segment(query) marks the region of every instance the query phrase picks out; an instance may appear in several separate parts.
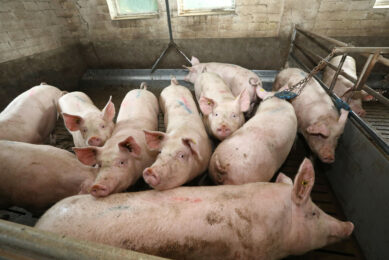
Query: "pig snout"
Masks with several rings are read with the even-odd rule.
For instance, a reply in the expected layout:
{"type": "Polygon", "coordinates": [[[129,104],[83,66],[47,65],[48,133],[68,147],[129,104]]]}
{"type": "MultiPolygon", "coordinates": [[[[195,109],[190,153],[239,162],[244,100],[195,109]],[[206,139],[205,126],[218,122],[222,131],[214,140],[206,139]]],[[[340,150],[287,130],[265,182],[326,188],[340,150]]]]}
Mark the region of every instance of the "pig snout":
{"type": "Polygon", "coordinates": [[[220,138],[223,139],[227,138],[231,133],[231,129],[229,128],[224,124],[222,124],[221,127],[217,128],[217,133],[220,138]]]}
{"type": "Polygon", "coordinates": [[[143,172],[143,177],[146,183],[153,187],[157,186],[160,182],[160,178],[159,174],[155,172],[152,168],[148,167],[150,168],[146,168],[143,172]]]}
{"type": "Polygon", "coordinates": [[[88,139],[88,144],[91,146],[102,146],[103,144],[103,142],[101,138],[94,136],[88,139]]]}
{"type": "Polygon", "coordinates": [[[339,241],[350,236],[352,233],[354,229],[354,224],[351,222],[344,222],[336,221],[339,223],[334,223],[334,225],[329,229],[331,230],[330,235],[328,239],[328,243],[334,243],[339,241]]]}
{"type": "Polygon", "coordinates": [[[108,196],[110,192],[107,186],[99,184],[94,184],[91,188],[90,193],[95,197],[104,197],[108,196]]]}

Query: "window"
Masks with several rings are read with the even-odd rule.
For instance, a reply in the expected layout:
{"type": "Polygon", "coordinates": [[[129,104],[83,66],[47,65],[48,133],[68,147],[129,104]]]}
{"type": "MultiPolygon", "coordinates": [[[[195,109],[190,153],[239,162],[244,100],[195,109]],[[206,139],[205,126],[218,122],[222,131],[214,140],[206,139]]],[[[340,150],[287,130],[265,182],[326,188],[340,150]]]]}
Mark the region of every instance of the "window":
{"type": "Polygon", "coordinates": [[[178,12],[178,16],[199,15],[208,15],[234,12],[235,8],[235,0],[211,0],[213,1],[205,0],[177,0],[178,12]]]}
{"type": "Polygon", "coordinates": [[[389,8],[389,0],[376,0],[374,5],[373,8],[389,8]]]}
{"type": "Polygon", "coordinates": [[[158,4],[157,0],[141,0],[143,1],[135,0],[107,0],[108,5],[110,14],[112,20],[129,19],[150,18],[158,16],[158,4]]]}

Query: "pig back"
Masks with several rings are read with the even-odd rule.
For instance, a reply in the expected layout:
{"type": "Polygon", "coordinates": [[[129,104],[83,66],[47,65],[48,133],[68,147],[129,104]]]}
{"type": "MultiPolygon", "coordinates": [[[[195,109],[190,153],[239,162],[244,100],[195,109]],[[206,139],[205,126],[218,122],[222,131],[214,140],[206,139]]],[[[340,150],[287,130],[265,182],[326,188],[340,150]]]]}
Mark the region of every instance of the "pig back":
{"type": "Polygon", "coordinates": [[[0,114],[0,139],[18,141],[32,143],[43,143],[54,129],[57,118],[57,103],[62,93],[58,88],[48,85],[43,84],[34,87],[15,98],[0,114]]]}
{"type": "Polygon", "coordinates": [[[79,194],[82,184],[94,179],[94,168],[82,165],[72,153],[58,148],[46,145],[38,145],[9,141],[0,141],[0,206],[19,206],[34,211],[46,209],[56,202],[68,196],[79,194]]]}
{"type": "MultiPolygon", "coordinates": [[[[334,92],[340,97],[342,97],[345,92],[354,85],[351,81],[347,80],[344,76],[340,75],[339,75],[334,87],[334,92]]],[[[347,56],[343,65],[342,68],[343,71],[352,76],[356,79],[357,78],[356,71],[356,64],[355,59],[350,56],[347,56]]],[[[325,67],[323,74],[323,82],[329,87],[335,74],[335,71],[327,66],[325,67]]],[[[331,64],[337,67],[339,64],[342,56],[337,56],[330,60],[331,64]]]]}
{"type": "Polygon", "coordinates": [[[158,118],[159,108],[158,101],[155,95],[151,92],[145,89],[136,89],[131,91],[127,93],[121,104],[117,119],[117,123],[124,121],[130,120],[133,122],[138,122],[140,123],[139,127],[143,129],[153,130],[158,128],[158,118]]]}
{"type": "Polygon", "coordinates": [[[43,215],[36,225],[36,228],[74,237],[112,245],[123,248],[175,259],[236,259],[237,255],[245,259],[274,259],[274,254],[285,253],[282,249],[280,236],[286,236],[290,225],[290,186],[281,184],[256,183],[237,186],[191,187],[181,187],[173,190],[115,194],[108,197],[96,200],[88,196],[81,195],[68,198],[58,203],[43,215]],[[282,252],[271,252],[276,248],[282,252]]]}
{"type": "Polygon", "coordinates": [[[74,115],[82,116],[84,114],[91,111],[95,112],[99,112],[99,110],[94,104],[90,97],[84,93],[79,91],[74,92],[68,93],[64,95],[59,99],[58,104],[59,112],[62,112],[74,115]]]}

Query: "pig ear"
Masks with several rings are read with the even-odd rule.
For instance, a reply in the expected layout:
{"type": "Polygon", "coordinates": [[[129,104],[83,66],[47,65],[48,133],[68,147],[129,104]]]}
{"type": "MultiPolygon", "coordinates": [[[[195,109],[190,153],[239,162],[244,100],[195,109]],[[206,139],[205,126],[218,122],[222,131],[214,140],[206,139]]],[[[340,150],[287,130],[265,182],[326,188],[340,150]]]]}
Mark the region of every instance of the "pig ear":
{"type": "Polygon", "coordinates": [[[340,114],[339,121],[338,119],[338,124],[341,129],[344,129],[345,125],[346,124],[349,112],[350,111],[344,110],[346,109],[341,109],[340,114]]]}
{"type": "Polygon", "coordinates": [[[83,118],[79,116],[75,115],[68,114],[66,113],[62,113],[62,117],[63,117],[66,128],[70,130],[71,131],[76,131],[80,130],[80,127],[83,123],[83,118]]]}
{"type": "Polygon", "coordinates": [[[213,110],[215,106],[215,104],[214,100],[203,96],[199,99],[199,104],[201,112],[205,115],[209,115],[213,110]]]}
{"type": "Polygon", "coordinates": [[[82,148],[74,147],[72,148],[75,153],[78,160],[82,163],[86,165],[91,166],[95,165],[97,163],[97,159],[96,159],[98,151],[99,150],[95,147],[86,147],[82,148]]]}
{"type": "Polygon", "coordinates": [[[240,111],[243,112],[247,112],[250,107],[250,97],[247,91],[247,89],[244,89],[238,96],[236,99],[236,101],[239,106],[240,111]]]}
{"type": "Polygon", "coordinates": [[[107,103],[102,112],[103,112],[103,116],[104,120],[108,121],[108,122],[112,121],[115,115],[115,107],[112,101],[111,102],[112,96],[110,96],[108,103],[107,103]]]}
{"type": "Polygon", "coordinates": [[[276,183],[283,183],[293,185],[293,183],[291,179],[287,176],[284,174],[280,172],[278,176],[277,175],[276,183]]]}
{"type": "Polygon", "coordinates": [[[330,135],[330,131],[328,127],[323,123],[322,122],[318,122],[309,126],[308,126],[306,130],[308,134],[316,135],[320,135],[319,134],[325,137],[328,137],[330,135]]]}
{"type": "Polygon", "coordinates": [[[193,155],[197,156],[200,161],[202,160],[202,158],[200,154],[198,145],[196,141],[194,139],[190,138],[182,138],[182,140],[183,144],[189,147],[193,155]]]}
{"type": "Polygon", "coordinates": [[[268,92],[261,87],[257,86],[259,87],[256,87],[256,93],[259,98],[263,100],[264,99],[272,94],[271,92],[268,92]]]}
{"type": "Polygon", "coordinates": [[[152,151],[161,149],[161,145],[164,140],[166,140],[167,136],[165,133],[157,131],[151,131],[143,130],[143,131],[145,135],[146,142],[148,149],[152,150],[152,151]]]}
{"type": "Polygon", "coordinates": [[[129,136],[123,141],[119,143],[118,142],[118,146],[121,151],[128,152],[134,157],[137,158],[139,158],[141,154],[141,147],[140,147],[132,136],[129,136]]]}
{"type": "Polygon", "coordinates": [[[191,62],[192,66],[199,64],[200,64],[200,63],[199,59],[193,56],[192,57],[191,62]]]}
{"type": "Polygon", "coordinates": [[[305,158],[301,165],[300,166],[297,174],[295,178],[294,183],[292,194],[292,201],[297,205],[301,205],[305,204],[308,200],[310,196],[311,191],[314,184],[315,176],[313,166],[310,160],[306,158],[305,158]]]}
{"type": "Polygon", "coordinates": [[[177,81],[176,77],[172,77],[171,80],[171,85],[179,85],[178,81],[177,81]]]}

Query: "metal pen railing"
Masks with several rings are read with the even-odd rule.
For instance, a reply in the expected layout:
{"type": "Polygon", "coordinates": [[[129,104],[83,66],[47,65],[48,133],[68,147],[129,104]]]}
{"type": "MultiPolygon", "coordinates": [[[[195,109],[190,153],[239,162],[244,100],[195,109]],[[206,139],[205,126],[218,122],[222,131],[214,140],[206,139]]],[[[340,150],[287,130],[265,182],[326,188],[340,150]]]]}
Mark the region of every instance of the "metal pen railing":
{"type": "MultiPolygon", "coordinates": [[[[343,54],[338,66],[335,66],[324,60],[324,61],[329,68],[335,71],[335,74],[329,87],[324,83],[315,74],[315,78],[331,97],[335,100],[340,98],[333,91],[337,79],[339,75],[343,76],[354,84],[352,91],[358,91],[363,90],[378,100],[378,101],[386,106],[389,106],[389,99],[384,96],[367,85],[366,82],[376,63],[378,62],[389,67],[389,60],[381,55],[389,53],[389,47],[357,47],[329,37],[320,35],[303,29],[294,25],[293,29],[288,57],[290,57],[303,69],[308,72],[312,70],[294,54],[296,49],[310,62],[315,66],[317,64],[324,58],[295,41],[298,33],[304,36],[323,50],[327,52],[333,51],[337,54],[343,54]],[[342,69],[346,56],[350,53],[359,54],[368,58],[360,74],[357,78],[349,74],[342,69]],[[319,40],[321,40],[328,42],[335,45],[334,50],[328,47],[319,40]]],[[[355,113],[351,111],[350,114],[350,118],[356,122],[387,155],[389,155],[389,146],[366,122],[355,113]]]]}

